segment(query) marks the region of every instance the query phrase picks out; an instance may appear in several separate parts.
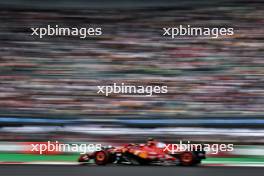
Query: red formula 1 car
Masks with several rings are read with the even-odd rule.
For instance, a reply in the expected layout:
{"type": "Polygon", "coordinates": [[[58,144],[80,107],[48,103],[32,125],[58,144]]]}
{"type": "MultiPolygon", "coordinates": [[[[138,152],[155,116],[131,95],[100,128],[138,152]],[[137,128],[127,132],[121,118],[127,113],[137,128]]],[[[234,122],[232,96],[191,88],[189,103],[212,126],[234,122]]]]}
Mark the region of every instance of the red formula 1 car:
{"type": "Polygon", "coordinates": [[[191,166],[196,165],[200,163],[202,159],[205,159],[205,151],[202,150],[198,151],[184,151],[173,153],[167,150],[165,150],[166,144],[160,142],[152,141],[151,143],[149,140],[147,144],[127,144],[122,146],[116,147],[105,147],[98,151],[88,154],[84,154],[79,157],[78,161],[83,164],[87,163],[92,159],[98,165],[104,165],[112,163],[121,164],[144,165],[149,165],[153,164],[160,165],[174,165],[191,166]]]}

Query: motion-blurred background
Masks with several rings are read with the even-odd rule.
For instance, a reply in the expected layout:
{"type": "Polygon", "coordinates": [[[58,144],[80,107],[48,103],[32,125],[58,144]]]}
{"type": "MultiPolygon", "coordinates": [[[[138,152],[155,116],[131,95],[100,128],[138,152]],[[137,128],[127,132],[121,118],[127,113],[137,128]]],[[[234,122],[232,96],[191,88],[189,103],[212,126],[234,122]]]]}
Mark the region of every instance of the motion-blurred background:
{"type": "MultiPolygon", "coordinates": [[[[12,1],[0,1],[0,143],[0,161],[21,161],[44,160],[46,156],[19,154],[25,152],[22,143],[32,141],[51,141],[116,144],[128,142],[144,142],[147,137],[154,137],[166,142],[176,142],[180,140],[214,143],[232,143],[236,145],[234,152],[220,154],[216,157],[232,157],[240,161],[263,162],[264,124],[264,42],[264,10],[262,1],[226,1],[222,0],[206,1],[117,1],[59,1],[55,4],[51,1],[12,1]],[[235,36],[213,39],[198,37],[191,37],[184,39],[169,39],[162,36],[164,27],[176,27],[180,25],[186,25],[206,27],[234,27],[235,36]],[[51,25],[84,27],[95,26],[102,27],[104,36],[93,38],[81,39],[77,37],[47,37],[40,39],[31,35],[30,27],[41,27],[51,25]],[[168,93],[148,97],[131,95],[117,94],[108,97],[97,94],[97,85],[111,85],[115,82],[119,84],[123,83],[137,85],[168,85],[168,93]]],[[[61,157],[56,155],[55,157],[48,156],[48,160],[76,160],[76,155],[61,157]]]]}

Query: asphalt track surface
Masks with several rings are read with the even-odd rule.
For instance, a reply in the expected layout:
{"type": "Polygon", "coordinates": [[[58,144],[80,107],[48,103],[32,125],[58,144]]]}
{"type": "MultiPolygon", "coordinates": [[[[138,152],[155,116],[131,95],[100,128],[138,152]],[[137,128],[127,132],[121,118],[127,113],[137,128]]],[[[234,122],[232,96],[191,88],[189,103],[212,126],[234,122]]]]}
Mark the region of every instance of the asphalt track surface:
{"type": "Polygon", "coordinates": [[[264,167],[206,167],[202,166],[198,167],[184,167],[146,166],[98,166],[78,166],[44,165],[0,165],[0,175],[3,176],[113,176],[138,176],[142,175],[147,176],[206,176],[263,176],[264,171],[264,167]]]}

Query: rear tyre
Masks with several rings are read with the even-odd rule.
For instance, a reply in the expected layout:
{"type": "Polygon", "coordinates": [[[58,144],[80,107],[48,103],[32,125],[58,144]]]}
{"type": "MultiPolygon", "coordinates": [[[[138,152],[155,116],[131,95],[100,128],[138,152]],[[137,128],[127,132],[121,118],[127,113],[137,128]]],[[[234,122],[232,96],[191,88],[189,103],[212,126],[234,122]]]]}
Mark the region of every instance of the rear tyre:
{"type": "Polygon", "coordinates": [[[102,151],[97,151],[95,154],[95,163],[98,165],[105,165],[109,163],[109,152],[105,151],[106,150],[100,150],[102,151]]]}
{"type": "Polygon", "coordinates": [[[192,166],[196,164],[197,164],[196,159],[196,155],[195,157],[194,153],[190,152],[184,152],[180,155],[179,160],[180,158],[180,165],[185,166],[192,166]]]}

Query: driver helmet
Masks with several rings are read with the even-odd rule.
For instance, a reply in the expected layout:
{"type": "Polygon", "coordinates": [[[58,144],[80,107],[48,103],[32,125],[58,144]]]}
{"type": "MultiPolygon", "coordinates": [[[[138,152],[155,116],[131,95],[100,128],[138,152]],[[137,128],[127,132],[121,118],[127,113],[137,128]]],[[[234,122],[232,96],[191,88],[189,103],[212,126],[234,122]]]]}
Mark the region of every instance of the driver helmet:
{"type": "Polygon", "coordinates": [[[148,138],[147,143],[148,146],[152,146],[155,145],[156,142],[154,138],[148,138]]]}

